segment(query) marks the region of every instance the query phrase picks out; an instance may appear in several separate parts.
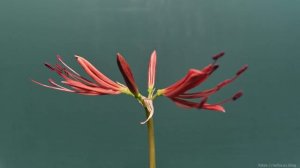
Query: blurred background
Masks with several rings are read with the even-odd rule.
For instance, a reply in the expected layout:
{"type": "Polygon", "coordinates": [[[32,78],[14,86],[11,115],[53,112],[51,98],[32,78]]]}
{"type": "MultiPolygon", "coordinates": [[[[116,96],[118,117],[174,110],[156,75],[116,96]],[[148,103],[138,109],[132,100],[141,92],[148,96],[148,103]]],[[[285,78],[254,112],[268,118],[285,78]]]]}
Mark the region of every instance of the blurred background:
{"type": "Polygon", "coordinates": [[[83,96],[51,90],[33,84],[30,80],[34,79],[46,83],[48,78],[61,79],[44,67],[43,62],[56,63],[55,55],[60,54],[69,65],[80,71],[73,54],[83,55],[111,79],[124,83],[116,63],[116,53],[120,51],[130,64],[136,80],[142,92],[146,94],[148,60],[151,52],[156,48],[158,55],[156,88],[163,88],[179,79],[191,68],[202,68],[211,62],[211,56],[221,51],[225,51],[227,55],[219,61],[221,67],[209,80],[195,90],[210,88],[219,82],[232,76],[244,64],[249,64],[249,70],[235,82],[212,97],[209,101],[216,102],[228,97],[243,88],[245,95],[239,101],[225,104],[226,113],[221,113],[203,110],[191,110],[179,108],[165,97],[159,97],[155,102],[155,120],[158,168],[201,168],[214,168],[218,167],[249,168],[259,167],[259,164],[294,164],[300,167],[299,103],[299,89],[300,31],[300,1],[294,0],[250,1],[230,0],[226,1],[214,0],[207,1],[201,0],[124,0],[120,1],[114,0],[54,0],[50,1],[42,0],[0,0],[0,52],[0,89],[0,168],[130,168],[139,168],[148,166],[146,126],[138,124],[145,119],[143,108],[132,98],[125,95],[109,96],[83,96]]]}

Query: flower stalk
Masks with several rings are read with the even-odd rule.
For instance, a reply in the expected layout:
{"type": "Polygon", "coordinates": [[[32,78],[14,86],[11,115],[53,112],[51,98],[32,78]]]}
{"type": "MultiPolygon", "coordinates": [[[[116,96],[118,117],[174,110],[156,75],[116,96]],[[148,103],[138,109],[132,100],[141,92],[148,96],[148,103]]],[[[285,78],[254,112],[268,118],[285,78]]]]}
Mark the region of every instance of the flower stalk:
{"type": "MultiPolygon", "coordinates": [[[[153,118],[150,118],[150,119],[147,123],[148,142],[149,154],[149,168],[156,168],[156,160],[155,145],[155,141],[154,126],[154,122],[153,118]]],[[[149,111],[148,113],[147,108],[145,108],[146,110],[146,116],[148,119],[149,115],[149,111]]]]}

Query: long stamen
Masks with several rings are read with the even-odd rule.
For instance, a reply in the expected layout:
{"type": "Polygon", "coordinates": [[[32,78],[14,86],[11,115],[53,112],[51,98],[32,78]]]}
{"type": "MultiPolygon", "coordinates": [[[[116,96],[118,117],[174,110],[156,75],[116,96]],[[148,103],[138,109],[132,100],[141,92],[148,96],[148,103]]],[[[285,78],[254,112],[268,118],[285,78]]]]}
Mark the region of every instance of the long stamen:
{"type": "Polygon", "coordinates": [[[97,69],[88,61],[82,57],[76,55],[75,57],[76,57],[78,62],[81,66],[91,78],[92,78],[99,84],[103,86],[108,88],[109,89],[119,90],[120,88],[118,84],[117,84],[102,73],[97,69]]]}
{"type": "Polygon", "coordinates": [[[76,92],[68,89],[65,89],[53,86],[51,86],[38,82],[34,80],[30,80],[33,82],[39,85],[44,86],[44,87],[53,89],[67,92],[76,92]]]}
{"type": "Polygon", "coordinates": [[[221,105],[227,103],[231,101],[235,101],[240,98],[243,94],[243,93],[244,92],[240,91],[236,93],[231,97],[226,99],[218,103],[216,103],[214,104],[221,105]]]}
{"type": "Polygon", "coordinates": [[[51,65],[48,63],[44,63],[45,66],[49,69],[53,71],[55,71],[55,68],[51,65]]]}
{"type": "Polygon", "coordinates": [[[77,72],[68,66],[62,59],[60,55],[57,55],[57,59],[68,69],[75,74],[79,76],[80,76],[77,72]]]}
{"type": "Polygon", "coordinates": [[[74,90],[71,90],[60,85],[56,83],[53,79],[49,78],[48,81],[52,86],[57,87],[62,89],[69,90],[71,92],[74,90]]]}
{"type": "Polygon", "coordinates": [[[216,63],[218,59],[219,59],[225,55],[225,51],[224,53],[223,51],[213,56],[212,57],[213,61],[214,59],[213,64],[215,64],[216,63]]]}
{"type": "Polygon", "coordinates": [[[81,76],[79,76],[70,72],[65,70],[64,72],[69,76],[67,77],[69,77],[77,81],[83,82],[84,84],[95,87],[99,87],[100,86],[96,84],[85,78],[81,76]]]}
{"type": "Polygon", "coordinates": [[[245,72],[248,68],[248,65],[245,65],[241,68],[240,69],[236,74],[238,76],[245,72]]]}

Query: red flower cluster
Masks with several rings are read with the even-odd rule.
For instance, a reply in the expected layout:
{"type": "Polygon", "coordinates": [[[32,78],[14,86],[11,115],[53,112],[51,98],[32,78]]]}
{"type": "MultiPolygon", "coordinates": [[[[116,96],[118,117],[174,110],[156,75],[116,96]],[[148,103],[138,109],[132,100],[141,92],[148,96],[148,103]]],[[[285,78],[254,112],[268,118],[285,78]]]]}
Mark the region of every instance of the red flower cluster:
{"type": "Polygon", "coordinates": [[[117,60],[118,66],[123,76],[126,86],[112,80],[106,76],[97,69],[88,61],[82,57],[78,56],[74,56],[79,64],[91,79],[88,79],[82,76],[67,65],[60,56],[57,56],[59,63],[53,66],[45,62],[46,67],[55,72],[65,80],[61,82],[69,87],[65,87],[58,84],[52,79],[49,79],[49,85],[43,84],[34,80],[32,81],[45,87],[58,90],[86,95],[113,95],[123,93],[131,95],[138,99],[140,103],[150,109],[151,117],[153,114],[153,109],[152,100],[158,96],[163,95],[169,98],[181,107],[190,108],[195,108],[219,111],[224,112],[223,104],[229,101],[234,101],[242,96],[242,92],[237,92],[234,96],[219,103],[211,104],[207,104],[208,97],[215,93],[236,79],[247,69],[247,65],[243,66],[236,74],[235,76],[220,83],[216,86],[210,89],[198,92],[189,93],[190,90],[201,84],[219,67],[215,62],[224,55],[224,52],[218,54],[212,57],[214,61],[213,63],[200,70],[196,69],[190,69],[186,75],[181,79],[173,84],[163,89],[159,89],[154,95],[155,88],[154,90],[156,67],[156,50],[151,55],[148,67],[148,91],[149,93],[147,98],[140,94],[129,65],[121,54],[117,53],[117,60]],[[199,102],[190,101],[196,99],[200,99],[199,102]]]}

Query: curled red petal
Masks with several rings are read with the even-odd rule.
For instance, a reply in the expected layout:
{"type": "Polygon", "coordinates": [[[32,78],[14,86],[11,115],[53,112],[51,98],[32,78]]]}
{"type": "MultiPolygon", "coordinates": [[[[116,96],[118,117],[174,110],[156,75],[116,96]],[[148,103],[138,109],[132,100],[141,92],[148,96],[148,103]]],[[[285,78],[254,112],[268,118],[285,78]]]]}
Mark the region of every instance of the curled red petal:
{"type": "Polygon", "coordinates": [[[212,110],[221,112],[225,112],[225,111],[224,107],[218,104],[210,104],[206,103],[207,99],[208,98],[201,99],[203,100],[199,103],[189,101],[177,98],[172,98],[171,100],[175,102],[176,104],[177,105],[184,108],[194,108],[201,109],[212,110]]]}
{"type": "Polygon", "coordinates": [[[182,94],[187,91],[195,87],[200,84],[207,78],[208,74],[203,72],[199,70],[194,69],[190,69],[186,76],[177,82],[170,86],[164,89],[163,94],[168,97],[175,97],[178,95],[182,94]]]}
{"type": "Polygon", "coordinates": [[[231,79],[227,79],[222,82],[221,82],[216,86],[213,88],[198,92],[190,93],[184,93],[180,95],[178,95],[178,97],[188,99],[199,98],[204,97],[208,97],[213,94],[215,93],[232,82],[237,78],[235,77],[231,79]]]}
{"type": "Polygon", "coordinates": [[[180,98],[191,99],[196,98],[207,97],[215,93],[224,87],[228,85],[234,81],[243,73],[247,70],[248,66],[246,65],[244,65],[236,74],[235,76],[229,79],[227,79],[223,81],[218,84],[213,88],[198,92],[190,93],[184,93],[177,96],[180,98]]]}
{"type": "Polygon", "coordinates": [[[59,61],[60,62],[70,71],[79,76],[80,76],[77,72],[67,65],[63,60],[60,55],[57,55],[57,58],[59,61]]]}
{"type": "Polygon", "coordinates": [[[191,102],[193,101],[188,101],[183,99],[177,98],[171,98],[172,101],[176,103],[175,104],[179,106],[179,107],[188,108],[198,108],[198,109],[202,108],[202,106],[206,103],[207,99],[208,98],[204,98],[199,102],[201,103],[191,102]]]}

